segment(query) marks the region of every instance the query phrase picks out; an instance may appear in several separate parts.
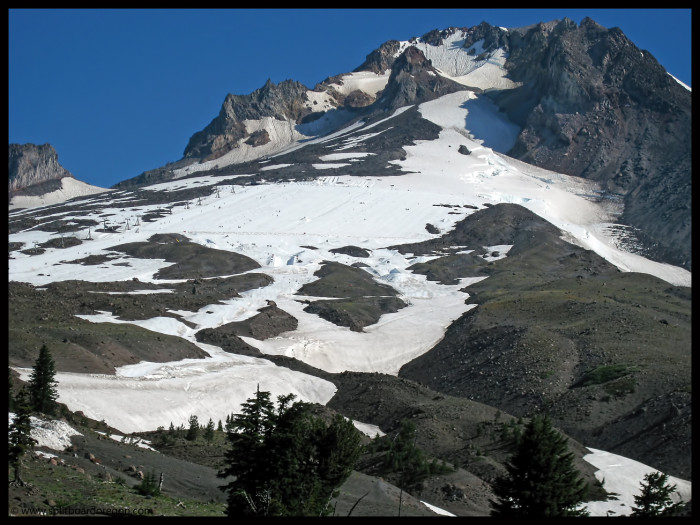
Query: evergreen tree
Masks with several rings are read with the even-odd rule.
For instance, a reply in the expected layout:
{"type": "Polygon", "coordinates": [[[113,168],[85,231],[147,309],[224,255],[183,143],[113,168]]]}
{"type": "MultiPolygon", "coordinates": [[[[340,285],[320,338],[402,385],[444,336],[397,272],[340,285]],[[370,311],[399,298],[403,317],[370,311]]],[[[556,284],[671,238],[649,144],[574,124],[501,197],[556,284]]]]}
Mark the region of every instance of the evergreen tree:
{"type": "Polygon", "coordinates": [[[531,419],[519,441],[518,449],[506,465],[507,475],[497,478],[493,488],[498,501],[492,501],[492,516],[503,517],[514,516],[551,517],[588,516],[587,510],[577,508],[584,500],[587,489],[585,482],[573,465],[574,454],[568,452],[567,439],[551,427],[551,422],[548,417],[535,416],[531,419]]]}
{"type": "Polygon", "coordinates": [[[209,441],[213,441],[214,435],[215,427],[212,419],[210,418],[205,428],[204,435],[205,440],[209,441]]]}
{"type": "Polygon", "coordinates": [[[222,422],[219,418],[218,422],[217,431],[222,432],[223,432],[223,429],[222,422]]]}
{"type": "Polygon", "coordinates": [[[275,407],[270,399],[270,392],[260,391],[258,386],[255,396],[242,404],[240,414],[232,414],[227,422],[228,436],[231,445],[225,454],[227,467],[219,473],[220,477],[236,476],[235,480],[223,487],[228,493],[228,516],[266,514],[263,490],[267,474],[264,470],[266,464],[263,447],[264,439],[271,432],[275,407]]]}
{"type": "Polygon", "coordinates": [[[311,413],[311,404],[293,401],[294,395],[279,396],[276,411],[269,392],[262,392],[258,389],[255,396],[242,405],[242,413],[233,417],[233,429],[227,434],[231,447],[226,454],[227,467],[219,473],[220,477],[232,476],[236,479],[222,488],[229,493],[227,515],[232,516],[322,516],[330,513],[329,503],[339,485],[347,479],[361,451],[360,436],[352,423],[338,415],[328,425],[311,413]]]}
{"type": "Polygon", "coordinates": [[[8,366],[8,387],[9,393],[8,397],[9,403],[9,411],[12,412],[14,411],[14,405],[13,386],[12,371],[8,366]]]}
{"type": "Polygon", "coordinates": [[[186,439],[190,441],[196,440],[199,434],[200,427],[198,422],[198,418],[195,414],[189,417],[189,427],[186,435],[186,439]]]}
{"type": "Polygon", "coordinates": [[[33,410],[49,415],[53,415],[56,411],[57,405],[56,401],[58,397],[55,378],[55,365],[52,357],[46,345],[42,345],[39,355],[36,361],[29,379],[29,394],[30,404],[33,410]]]}
{"type": "Polygon", "coordinates": [[[384,438],[384,449],[387,450],[380,469],[383,474],[398,473],[399,477],[398,483],[401,488],[408,488],[417,486],[420,482],[432,474],[451,472],[453,469],[447,466],[444,461],[440,465],[435,459],[429,460],[424,451],[416,446],[417,433],[415,425],[411,420],[404,419],[400,423],[399,430],[393,439],[388,436],[384,438]]]}
{"type": "Polygon", "coordinates": [[[331,497],[335,497],[338,493],[336,489],[345,482],[352,472],[356,462],[362,452],[361,436],[351,421],[340,415],[336,414],[328,425],[320,434],[318,441],[318,456],[319,460],[318,475],[322,483],[321,491],[324,514],[329,514],[330,510],[327,506],[331,497]]]}
{"type": "Polygon", "coordinates": [[[674,503],[671,496],[676,490],[676,485],[668,485],[668,475],[660,472],[652,472],[644,476],[644,480],[641,484],[641,494],[633,497],[637,506],[632,508],[631,517],[659,517],[676,516],[685,509],[685,505],[682,501],[674,503]]]}
{"type": "Polygon", "coordinates": [[[30,422],[31,408],[26,390],[23,387],[18,393],[15,399],[15,406],[17,411],[13,422],[9,428],[9,465],[13,467],[14,471],[14,478],[11,483],[22,486],[26,484],[22,479],[22,459],[27,451],[32,450],[37,441],[31,437],[31,426],[30,422]]]}

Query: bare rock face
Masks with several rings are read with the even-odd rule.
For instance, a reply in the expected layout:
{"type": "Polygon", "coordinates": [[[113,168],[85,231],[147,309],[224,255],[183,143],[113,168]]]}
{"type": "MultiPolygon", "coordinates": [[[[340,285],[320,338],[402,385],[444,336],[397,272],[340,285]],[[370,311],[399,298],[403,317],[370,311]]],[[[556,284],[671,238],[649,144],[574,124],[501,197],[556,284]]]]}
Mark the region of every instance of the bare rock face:
{"type": "Polygon", "coordinates": [[[9,184],[8,190],[11,192],[24,189],[34,185],[67,177],[74,176],[58,163],[58,156],[54,148],[49,144],[37,145],[29,143],[26,144],[9,144],[8,164],[9,184]]]}
{"type": "Polygon", "coordinates": [[[606,191],[624,200],[624,211],[621,221],[642,230],[649,236],[646,256],[691,269],[691,92],[674,80],[650,54],[637,48],[618,28],[607,29],[586,17],[579,25],[568,19],[509,32],[506,49],[509,53],[506,65],[511,79],[522,84],[519,88],[490,93],[501,109],[523,129],[508,155],[546,169],[599,181],[606,191]]]}
{"type": "Polygon", "coordinates": [[[394,58],[400,47],[400,43],[395,40],[391,40],[381,45],[378,49],[367,55],[365,62],[354,70],[354,72],[369,71],[379,74],[383,74],[390,69],[394,61],[394,58]]]}
{"type": "Polygon", "coordinates": [[[440,75],[423,53],[416,46],[409,46],[394,62],[391,67],[391,74],[386,86],[376,104],[387,109],[395,109],[403,106],[425,102],[453,92],[469,89],[465,86],[457,83],[440,75]]]}
{"type": "MultiPolygon", "coordinates": [[[[305,105],[307,88],[299,82],[287,80],[276,85],[268,79],[265,85],[249,95],[239,95],[227,94],[219,114],[208,126],[191,137],[184,152],[184,157],[205,160],[212,160],[218,158],[235,148],[241,139],[249,137],[244,124],[243,120],[259,120],[265,117],[271,117],[281,120],[291,120],[299,123],[310,111],[305,105]]],[[[254,145],[264,144],[264,136],[253,137],[254,145]]]]}
{"type": "Polygon", "coordinates": [[[343,102],[344,106],[350,108],[361,108],[366,107],[373,103],[375,99],[370,95],[360,90],[355,90],[350,93],[345,98],[343,102]]]}

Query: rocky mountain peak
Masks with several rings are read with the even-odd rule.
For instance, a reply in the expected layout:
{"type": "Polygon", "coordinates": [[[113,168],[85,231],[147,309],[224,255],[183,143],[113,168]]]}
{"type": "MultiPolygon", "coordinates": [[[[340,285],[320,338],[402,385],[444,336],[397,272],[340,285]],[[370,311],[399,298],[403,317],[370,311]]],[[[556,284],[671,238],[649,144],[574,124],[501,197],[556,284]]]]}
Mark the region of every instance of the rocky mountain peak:
{"type": "Polygon", "coordinates": [[[386,87],[376,104],[385,109],[394,109],[399,107],[428,101],[452,92],[464,90],[469,88],[440,75],[420,49],[414,46],[409,46],[392,64],[390,77],[386,87]]]}
{"type": "Polygon", "coordinates": [[[281,120],[299,120],[308,112],[303,105],[307,98],[308,88],[299,82],[291,80],[286,80],[276,85],[269,78],[262,87],[247,95],[236,95],[228,94],[222,106],[219,116],[228,121],[259,120],[265,117],[271,117],[281,120]]]}
{"type": "Polygon", "coordinates": [[[74,176],[58,163],[58,154],[50,144],[37,145],[29,143],[26,144],[9,144],[8,162],[9,188],[10,192],[21,190],[31,186],[53,180],[57,180],[66,177],[74,176]]]}
{"type": "MultiPolygon", "coordinates": [[[[419,41],[435,46],[439,46],[443,44],[445,39],[454,34],[458,31],[466,31],[468,28],[462,28],[450,27],[443,30],[434,29],[425,34],[420,37],[419,41]]],[[[416,39],[411,39],[410,42],[415,42],[416,39]]]]}
{"type": "MultiPolygon", "coordinates": [[[[316,91],[328,90],[334,108],[351,110],[356,116],[425,102],[464,88],[479,91],[441,76],[430,61],[432,46],[442,46],[459,34],[464,52],[483,58],[499,49],[504,51],[506,76],[516,87],[498,88],[484,87],[486,93],[521,131],[508,155],[545,169],[598,181],[608,193],[625,202],[622,221],[649,234],[658,248],[656,259],[690,268],[690,137],[691,92],[674,80],[648,52],[638,49],[619,28],[608,29],[586,17],[579,24],[567,18],[507,30],[484,22],[470,28],[451,27],[427,33],[406,43],[390,39],[370,54],[354,72],[367,71],[390,76],[383,90],[370,95],[360,90],[344,94],[327,87],[334,82],[342,84],[342,75],[326,80],[316,91]]],[[[250,95],[227,95],[219,115],[203,130],[193,134],[185,150],[183,162],[214,160],[235,148],[243,141],[254,148],[271,140],[263,130],[251,137],[242,121],[268,117],[300,123],[319,117],[324,111],[312,112],[307,100],[307,87],[290,80],[275,84],[269,80],[250,95]]]]}
{"type": "Polygon", "coordinates": [[[304,104],[307,100],[307,88],[297,81],[287,80],[275,85],[269,78],[262,87],[247,95],[227,95],[218,116],[204,129],[192,135],[184,152],[184,158],[198,158],[204,160],[211,160],[219,157],[236,147],[240,139],[248,137],[243,120],[259,120],[265,117],[272,117],[279,120],[299,121],[311,111],[304,104]]]}
{"type": "Polygon", "coordinates": [[[400,48],[400,42],[393,40],[389,40],[381,45],[379,48],[367,55],[365,62],[356,68],[353,72],[368,71],[378,74],[383,74],[390,69],[394,61],[396,54],[400,48]]]}
{"type": "Polygon", "coordinates": [[[478,25],[471,28],[467,28],[463,32],[465,38],[463,48],[469,48],[479,41],[484,40],[482,45],[484,52],[489,52],[499,48],[503,49],[507,52],[509,48],[509,32],[499,27],[495,27],[485,22],[483,22],[478,25]]]}
{"type": "Polygon", "coordinates": [[[437,72],[431,63],[419,49],[414,46],[409,46],[395,61],[391,68],[393,77],[403,72],[411,74],[421,73],[425,71],[437,72]]]}
{"type": "Polygon", "coordinates": [[[619,28],[607,29],[586,17],[579,25],[568,19],[539,24],[508,33],[508,57],[505,66],[511,79],[522,86],[515,89],[496,91],[488,93],[510,119],[522,128],[509,156],[550,170],[599,181],[606,190],[624,200],[624,214],[621,220],[651,235],[659,248],[656,257],[690,268],[690,195],[691,93],[672,78],[650,54],[637,48],[619,28]]]}

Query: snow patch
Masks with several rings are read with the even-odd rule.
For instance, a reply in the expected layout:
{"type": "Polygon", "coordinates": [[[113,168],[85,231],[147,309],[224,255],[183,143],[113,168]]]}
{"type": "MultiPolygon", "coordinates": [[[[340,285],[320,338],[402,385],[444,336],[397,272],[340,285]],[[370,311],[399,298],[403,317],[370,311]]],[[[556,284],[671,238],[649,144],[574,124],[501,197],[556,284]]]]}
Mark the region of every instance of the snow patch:
{"type": "Polygon", "coordinates": [[[16,196],[12,198],[9,204],[9,210],[21,208],[32,208],[62,203],[76,197],[115,191],[113,190],[91,185],[78,180],[72,177],[62,177],[61,182],[62,188],[40,196],[16,196]]]}

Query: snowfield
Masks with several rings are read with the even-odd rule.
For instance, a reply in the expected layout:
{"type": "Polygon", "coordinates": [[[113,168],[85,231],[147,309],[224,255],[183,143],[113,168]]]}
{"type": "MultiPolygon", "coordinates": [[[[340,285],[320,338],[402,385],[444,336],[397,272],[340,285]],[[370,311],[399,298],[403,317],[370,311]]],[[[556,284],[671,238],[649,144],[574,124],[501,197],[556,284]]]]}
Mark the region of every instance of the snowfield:
{"type": "MultiPolygon", "coordinates": [[[[471,92],[459,92],[419,106],[422,116],[444,127],[438,139],[406,147],[407,159],[394,162],[407,174],[397,177],[324,176],[313,181],[245,186],[222,186],[195,206],[181,207],[155,222],[140,223],[128,204],[129,192],[113,191],[114,205],[83,217],[98,220],[109,214],[109,224],[131,224],[116,234],[81,231],[76,237],[93,236],[88,249],[85,244],[29,256],[16,252],[9,262],[9,280],[41,285],[77,278],[93,282],[134,279],[154,283],[153,274],[170,263],[123,256],[93,267],[63,262],[109,251],[112,245],[146,240],[156,233],[179,233],[200,244],[246,255],[262,265],[257,271],[274,277],[274,283],[196,312],[178,312],[193,328],[172,318],[162,317],[132,322],[152,331],[184,337],[207,351],[211,357],[166,363],[145,362],[119,368],[114,375],[57,373],[59,400],[70,408],[127,433],[184,424],[193,413],[202,421],[225,419],[259,388],[276,396],[292,392],[301,400],[324,404],[334,396],[335,386],[327,381],[278,366],[264,359],[233,355],[195,341],[194,332],[251,317],[270,300],[299,320],[299,328],[264,341],[244,338],[265,355],[286,355],[332,373],[347,370],[396,374],[401,366],[428,351],[442,338],[448,326],[466,311],[479,306],[466,304],[469,296],[459,289],[483,278],[463,279],[459,285],[442,285],[407,270],[407,266],[430,259],[401,254],[387,246],[424,241],[437,236],[426,231],[427,223],[445,233],[476,208],[503,202],[520,204],[560,228],[568,240],[598,253],[623,271],[647,272],[677,286],[691,286],[691,272],[623,251],[606,228],[621,211],[614,203],[591,198],[597,189],[592,182],[536,168],[504,156],[519,130],[491,105],[471,92]],[[304,311],[295,294],[304,284],[312,282],[323,260],[351,264],[360,260],[375,280],[392,285],[408,306],[357,333],[304,311]],[[370,257],[359,259],[330,251],[353,244],[370,250],[370,257]],[[459,153],[460,145],[469,149],[470,155],[459,153]]],[[[607,488],[624,494],[619,501],[588,505],[593,515],[626,514],[644,474],[652,468],[594,449],[586,459],[598,468],[607,488]]],[[[273,141],[263,147],[272,160],[280,152],[330,140],[328,136],[309,139],[283,122],[270,120],[245,124],[250,130],[266,128],[273,141]]],[[[315,168],[360,164],[366,156],[345,151],[376,131],[360,122],[334,135],[345,138],[344,146],[329,151],[315,168]]],[[[430,57],[438,67],[467,84],[479,75],[501,82],[502,58],[495,55],[479,67],[467,63],[448,68],[449,57],[430,57]]],[[[247,146],[212,162],[180,169],[180,176],[258,156],[261,150],[247,146]]],[[[346,89],[365,87],[371,94],[381,88],[382,76],[360,72],[345,77],[346,89]]],[[[22,242],[30,247],[56,236],[51,233],[31,229],[9,235],[9,242],[22,242]]],[[[152,188],[166,191],[195,184],[216,186],[218,179],[206,176],[155,184],[152,188]]],[[[82,317],[94,322],[126,323],[106,313],[82,317]]],[[[674,479],[684,500],[690,500],[690,482],[674,479]]],[[[49,196],[37,201],[14,201],[15,207],[50,204],[49,196]]],[[[64,192],[85,195],[86,188],[64,183],[64,192]]],[[[28,379],[31,369],[17,369],[24,381],[28,379]]],[[[507,257],[508,246],[502,246],[500,257],[507,257]]],[[[261,171],[275,167],[262,162],[261,171]]]]}
{"type": "Polygon", "coordinates": [[[9,205],[9,210],[21,208],[31,208],[59,203],[75,197],[100,193],[111,190],[87,184],[72,177],[65,177],[61,179],[62,188],[58,190],[39,196],[17,196],[13,197],[9,205]]]}

